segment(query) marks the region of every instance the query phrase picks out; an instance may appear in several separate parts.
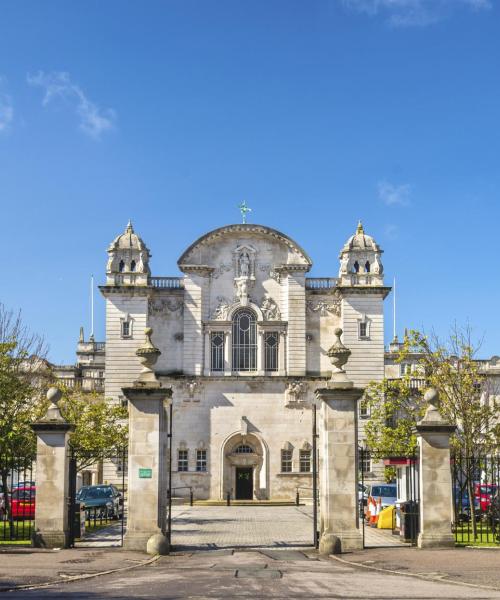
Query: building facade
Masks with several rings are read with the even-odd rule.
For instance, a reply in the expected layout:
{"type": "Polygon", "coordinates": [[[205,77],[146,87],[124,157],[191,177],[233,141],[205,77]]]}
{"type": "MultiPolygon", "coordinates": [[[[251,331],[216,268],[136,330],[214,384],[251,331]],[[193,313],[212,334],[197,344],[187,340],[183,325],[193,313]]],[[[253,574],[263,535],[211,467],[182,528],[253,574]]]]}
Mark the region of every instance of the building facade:
{"type": "MultiPolygon", "coordinates": [[[[153,327],[153,341],[162,353],[155,369],[160,381],[173,389],[174,414],[173,459],[174,471],[173,486],[192,486],[196,498],[223,499],[229,491],[234,499],[276,499],[293,497],[297,486],[311,487],[311,436],[314,389],[322,387],[332,371],[327,352],[334,341],[334,328],[342,327],[344,344],[353,351],[346,370],[357,386],[384,377],[384,337],[383,302],[390,289],[383,284],[382,250],[360,225],[341,250],[338,277],[308,278],[313,261],[293,239],[271,228],[250,224],[230,225],[207,233],[190,245],[177,262],[183,277],[151,276],[149,249],[130,224],[109,246],[105,285],[99,287],[106,300],[105,397],[115,402],[123,402],[122,389],[135,381],[141,368],[134,351],[143,343],[145,327],[153,327]]],[[[104,479],[113,480],[113,473],[105,467],[104,479]]]]}

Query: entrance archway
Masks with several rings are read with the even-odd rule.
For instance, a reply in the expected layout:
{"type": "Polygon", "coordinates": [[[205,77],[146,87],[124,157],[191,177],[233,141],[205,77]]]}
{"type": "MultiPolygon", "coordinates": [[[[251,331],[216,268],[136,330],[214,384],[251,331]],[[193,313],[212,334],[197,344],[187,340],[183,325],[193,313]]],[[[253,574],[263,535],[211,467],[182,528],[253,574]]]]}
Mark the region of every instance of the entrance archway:
{"type": "Polygon", "coordinates": [[[222,470],[223,476],[221,482],[221,499],[225,498],[229,491],[231,498],[241,500],[263,500],[269,498],[268,475],[268,452],[267,447],[261,438],[256,433],[244,433],[238,432],[228,438],[222,448],[222,470]]]}

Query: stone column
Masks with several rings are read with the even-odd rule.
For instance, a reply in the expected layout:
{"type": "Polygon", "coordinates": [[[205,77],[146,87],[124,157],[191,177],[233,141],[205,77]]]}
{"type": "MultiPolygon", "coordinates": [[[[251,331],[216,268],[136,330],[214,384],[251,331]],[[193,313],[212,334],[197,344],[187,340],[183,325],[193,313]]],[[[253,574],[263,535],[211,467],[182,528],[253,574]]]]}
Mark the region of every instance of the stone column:
{"type": "Polygon", "coordinates": [[[452,515],[452,487],[450,463],[450,436],[455,431],[456,426],[446,422],[439,412],[439,396],[437,390],[430,388],[423,398],[430,404],[424,417],[415,427],[419,448],[419,483],[420,499],[419,503],[420,531],[418,538],[418,547],[422,548],[433,547],[453,547],[455,543],[454,536],[451,531],[452,515]]]}
{"type": "Polygon", "coordinates": [[[62,394],[57,388],[51,387],[47,393],[47,398],[51,403],[44,418],[32,426],[37,438],[36,475],[36,511],[35,518],[36,530],[33,536],[32,543],[35,547],[52,548],[65,548],[69,546],[68,504],[69,482],[69,463],[68,450],[69,434],[73,426],[65,421],[60,412],[58,404],[62,394]]]}
{"type": "Polygon", "coordinates": [[[341,329],[335,329],[337,340],[328,353],[334,367],[331,380],[327,384],[326,388],[316,389],[316,398],[321,401],[319,424],[321,449],[320,480],[320,539],[319,550],[321,554],[334,554],[363,548],[362,536],[360,532],[357,508],[358,498],[357,445],[357,402],[364,390],[353,386],[342,367],[347,362],[350,352],[340,341],[341,329]]]}
{"type": "Polygon", "coordinates": [[[136,352],[144,368],[133,387],[122,389],[129,403],[129,440],[128,463],[128,519],[124,545],[125,549],[145,551],[152,554],[166,554],[169,550],[166,534],[166,512],[168,473],[167,464],[167,407],[171,402],[172,392],[171,388],[162,388],[151,367],[155,364],[160,352],[151,342],[152,329],[146,328],[146,343],[136,352]]]}

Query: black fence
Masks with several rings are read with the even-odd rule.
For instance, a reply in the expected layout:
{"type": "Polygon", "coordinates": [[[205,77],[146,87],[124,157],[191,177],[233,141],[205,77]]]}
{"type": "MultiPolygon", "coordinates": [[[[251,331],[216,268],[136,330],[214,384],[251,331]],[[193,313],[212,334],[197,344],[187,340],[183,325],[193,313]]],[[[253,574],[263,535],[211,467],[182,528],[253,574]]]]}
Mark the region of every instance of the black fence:
{"type": "Polygon", "coordinates": [[[26,542],[30,542],[34,528],[36,501],[36,489],[34,469],[35,462],[32,457],[17,457],[0,455],[0,545],[26,542]]]}
{"type": "Polygon", "coordinates": [[[419,463],[417,455],[393,456],[373,452],[366,448],[359,447],[358,452],[358,514],[361,526],[364,546],[368,546],[366,531],[368,527],[379,528],[380,515],[384,509],[390,510],[390,521],[384,520],[384,530],[390,529],[391,534],[398,537],[401,542],[416,545],[419,532],[420,491],[419,486],[419,463]],[[374,479],[373,473],[380,473],[374,479]]]}
{"type": "Polygon", "coordinates": [[[454,453],[451,460],[453,505],[453,527],[456,543],[462,545],[500,545],[500,454],[489,454],[473,456],[467,456],[461,453],[454,453]]]}
{"type": "Polygon", "coordinates": [[[74,547],[79,541],[89,541],[93,539],[103,545],[108,540],[110,545],[116,545],[117,541],[122,545],[126,526],[127,507],[126,500],[127,462],[127,452],[125,450],[114,456],[107,456],[102,458],[86,457],[81,454],[77,456],[71,453],[69,463],[69,490],[68,523],[70,546],[74,547]],[[85,473],[92,473],[92,480],[83,482],[82,471],[82,464],[86,464],[85,473]],[[104,469],[108,475],[108,479],[103,478],[104,469]]]}

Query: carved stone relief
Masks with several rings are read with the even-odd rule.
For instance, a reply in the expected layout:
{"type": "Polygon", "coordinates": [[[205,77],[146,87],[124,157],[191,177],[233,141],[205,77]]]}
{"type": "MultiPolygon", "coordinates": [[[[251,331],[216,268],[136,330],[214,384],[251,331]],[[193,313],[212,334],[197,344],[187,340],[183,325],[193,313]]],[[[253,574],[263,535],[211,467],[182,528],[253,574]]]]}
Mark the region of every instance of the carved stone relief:
{"type": "Polygon", "coordinates": [[[200,401],[201,387],[202,387],[201,383],[194,380],[189,380],[184,383],[185,390],[185,394],[183,396],[184,401],[187,402],[191,401],[198,402],[200,401]]]}
{"type": "Polygon", "coordinates": [[[154,299],[148,301],[148,311],[150,315],[154,315],[161,314],[168,312],[173,313],[179,311],[181,315],[183,312],[184,304],[182,299],[166,298],[168,299],[154,299]]]}
{"type": "Polygon", "coordinates": [[[223,296],[218,296],[216,299],[218,303],[217,307],[213,311],[211,317],[212,320],[227,320],[228,312],[230,308],[231,304],[229,300],[223,296]]]}
{"type": "Polygon", "coordinates": [[[316,298],[312,298],[307,301],[307,307],[311,312],[318,313],[322,316],[328,316],[329,313],[337,316],[341,316],[341,298],[339,294],[335,294],[334,296],[322,297],[316,298]]]}
{"type": "Polygon", "coordinates": [[[212,276],[215,279],[219,278],[222,275],[227,272],[229,272],[232,270],[232,266],[227,264],[221,263],[220,264],[220,265],[214,269],[212,276]]]}
{"type": "Polygon", "coordinates": [[[290,407],[297,406],[306,402],[307,389],[307,383],[299,381],[295,381],[288,384],[285,393],[285,406],[290,407]]]}
{"type": "Polygon", "coordinates": [[[261,304],[261,310],[265,319],[268,320],[280,320],[281,317],[279,309],[276,303],[270,296],[266,294],[262,299],[261,304]]]}

